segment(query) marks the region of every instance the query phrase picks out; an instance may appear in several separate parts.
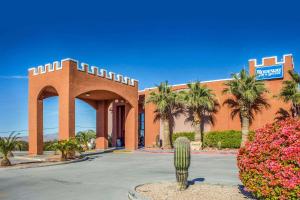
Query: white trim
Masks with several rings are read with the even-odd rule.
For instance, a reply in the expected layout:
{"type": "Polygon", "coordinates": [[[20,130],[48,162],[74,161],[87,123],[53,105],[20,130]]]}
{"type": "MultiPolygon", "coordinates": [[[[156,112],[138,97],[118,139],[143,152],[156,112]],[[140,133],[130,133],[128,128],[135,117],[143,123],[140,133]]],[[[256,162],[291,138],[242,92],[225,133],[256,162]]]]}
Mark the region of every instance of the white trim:
{"type": "Polygon", "coordinates": [[[40,74],[45,74],[46,72],[46,70],[44,66],[43,65],[39,65],[38,68],[38,72],[42,73],[40,74]]]}
{"type": "Polygon", "coordinates": [[[130,79],[130,78],[126,76],[124,77],[123,78],[122,83],[124,84],[128,84],[128,82],[130,79]]]}
{"type": "Polygon", "coordinates": [[[94,66],[91,66],[91,70],[93,74],[99,76],[99,71],[98,67],[94,66]],[[98,73],[95,73],[95,69],[97,72],[98,73]]]}
{"type": "Polygon", "coordinates": [[[115,77],[115,81],[117,82],[121,82],[123,79],[123,75],[119,74],[118,73],[115,77]]]}
{"type": "Polygon", "coordinates": [[[31,68],[29,68],[28,71],[33,71],[33,75],[38,75],[38,73],[37,68],[33,67],[31,68]]]}
{"type": "Polygon", "coordinates": [[[74,59],[70,58],[64,58],[66,59],[62,59],[61,62],[68,61],[72,61],[78,63],[78,61],[74,59]]]}
{"type": "Polygon", "coordinates": [[[49,72],[53,72],[54,70],[54,68],[52,64],[51,63],[47,63],[46,65],[45,63],[45,67],[47,71],[49,72]],[[47,70],[47,69],[48,69],[49,70],[47,70]]]}
{"type": "Polygon", "coordinates": [[[53,67],[56,67],[53,69],[57,70],[61,70],[62,68],[62,66],[60,62],[58,61],[54,61],[53,63],[53,67]]]}
{"type": "Polygon", "coordinates": [[[112,80],[114,75],[116,74],[113,72],[108,72],[110,73],[106,73],[106,78],[112,80]]]}
{"type": "Polygon", "coordinates": [[[88,64],[83,62],[79,65],[78,66],[78,70],[84,72],[85,72],[85,66],[88,66],[88,64]]]}
{"type": "Polygon", "coordinates": [[[108,72],[107,70],[103,69],[99,69],[98,67],[94,66],[89,67],[89,64],[82,62],[79,66],[79,61],[76,60],[71,58],[66,58],[59,61],[55,61],[52,63],[48,63],[44,65],[40,65],[37,67],[33,67],[28,69],[28,71],[32,71],[33,69],[33,75],[43,74],[47,72],[52,72],[56,70],[61,70],[63,66],[63,62],[68,61],[72,61],[76,63],[76,69],[79,71],[87,72],[88,74],[96,75],[111,80],[121,83],[134,86],[135,85],[134,81],[138,81],[134,79],[130,79],[129,77],[124,77],[123,75],[114,73],[115,72],[108,72]],[[85,69],[87,65],[87,71],[85,69]],[[97,72],[96,74],[96,70],[97,68],[97,72]]]}
{"type": "Polygon", "coordinates": [[[100,76],[104,78],[105,78],[106,75],[107,77],[107,70],[103,69],[100,69],[101,75],[100,76]],[[104,74],[105,72],[105,76],[104,74]]]}
{"type": "MultiPolygon", "coordinates": [[[[200,81],[200,84],[214,82],[223,81],[227,81],[232,80],[232,78],[228,78],[226,79],[220,79],[212,80],[204,81],[200,81]]],[[[156,88],[158,87],[149,87],[151,88],[146,88],[142,90],[139,90],[139,92],[143,92],[147,90],[151,90],[156,88]]],[[[179,84],[169,85],[173,87],[188,85],[187,84],[189,83],[184,83],[183,84],[179,84]]]]}
{"type": "Polygon", "coordinates": [[[138,80],[134,79],[130,79],[129,85],[134,86],[135,86],[135,81],[138,82],[138,80]]]}
{"type": "Polygon", "coordinates": [[[257,67],[262,67],[266,66],[265,64],[265,60],[270,59],[274,59],[275,57],[275,64],[273,65],[280,65],[285,63],[286,61],[286,57],[291,56],[293,55],[291,54],[284,54],[282,59],[280,60],[282,61],[278,61],[278,57],[276,56],[263,57],[262,59],[262,63],[260,64],[257,63],[257,59],[250,59],[247,61],[252,62],[252,61],[254,62],[254,66],[257,67]]]}

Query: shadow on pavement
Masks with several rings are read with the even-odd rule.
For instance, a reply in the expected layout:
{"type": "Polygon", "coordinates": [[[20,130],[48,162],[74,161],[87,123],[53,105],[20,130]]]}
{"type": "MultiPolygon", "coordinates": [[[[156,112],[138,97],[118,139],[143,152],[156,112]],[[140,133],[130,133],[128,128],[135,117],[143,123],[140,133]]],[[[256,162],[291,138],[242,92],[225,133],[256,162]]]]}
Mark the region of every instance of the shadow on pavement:
{"type": "Polygon", "coordinates": [[[193,185],[198,182],[204,182],[205,180],[205,178],[196,178],[190,181],[188,181],[188,185],[193,185]]]}

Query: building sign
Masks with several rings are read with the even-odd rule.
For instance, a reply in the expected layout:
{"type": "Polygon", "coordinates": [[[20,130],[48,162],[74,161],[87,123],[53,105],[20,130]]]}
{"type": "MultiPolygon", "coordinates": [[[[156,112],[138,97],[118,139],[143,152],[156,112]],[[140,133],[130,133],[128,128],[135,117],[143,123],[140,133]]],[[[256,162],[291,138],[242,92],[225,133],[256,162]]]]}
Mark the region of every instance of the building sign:
{"type": "Polygon", "coordinates": [[[283,78],[283,65],[274,65],[276,66],[272,66],[258,67],[256,69],[256,79],[259,80],[266,80],[275,79],[279,79],[283,78]]]}

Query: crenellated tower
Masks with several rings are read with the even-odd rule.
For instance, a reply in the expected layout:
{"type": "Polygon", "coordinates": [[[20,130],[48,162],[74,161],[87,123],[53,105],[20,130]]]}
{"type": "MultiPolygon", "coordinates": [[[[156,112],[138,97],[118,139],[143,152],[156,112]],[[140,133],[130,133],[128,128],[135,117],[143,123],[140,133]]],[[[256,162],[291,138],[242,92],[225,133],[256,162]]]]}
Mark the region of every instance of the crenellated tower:
{"type": "Polygon", "coordinates": [[[29,69],[29,135],[29,154],[42,154],[43,150],[43,99],[53,96],[59,96],[59,139],[68,139],[75,136],[75,98],[81,99],[93,107],[96,111],[96,147],[99,149],[105,149],[108,145],[107,114],[109,105],[116,100],[120,100],[125,103],[125,145],[127,149],[137,149],[138,121],[138,81],[134,79],[99,68],[95,66],[90,66],[85,63],[80,63],[76,60],[70,58],[57,61],[29,69]]]}

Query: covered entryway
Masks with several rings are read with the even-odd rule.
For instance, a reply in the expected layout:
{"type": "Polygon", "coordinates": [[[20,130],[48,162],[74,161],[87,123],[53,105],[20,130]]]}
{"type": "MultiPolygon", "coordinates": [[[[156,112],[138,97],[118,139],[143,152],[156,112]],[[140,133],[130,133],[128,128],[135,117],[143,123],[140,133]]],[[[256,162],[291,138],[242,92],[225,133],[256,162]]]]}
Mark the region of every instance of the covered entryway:
{"type": "Polygon", "coordinates": [[[68,139],[75,136],[75,97],[91,105],[96,111],[96,148],[105,150],[108,146],[108,110],[111,106],[113,110],[112,135],[112,142],[115,147],[118,143],[125,146],[126,149],[133,150],[138,147],[138,82],[130,78],[115,74],[102,69],[100,70],[96,67],[90,67],[83,62],[79,68],[77,61],[70,59],[65,59],[60,62],[56,62],[35,68],[29,69],[29,154],[42,154],[43,141],[41,140],[43,132],[43,119],[41,115],[42,109],[41,100],[48,96],[59,95],[59,140],[68,139]],[[54,88],[55,90],[46,88],[54,88]]]}

